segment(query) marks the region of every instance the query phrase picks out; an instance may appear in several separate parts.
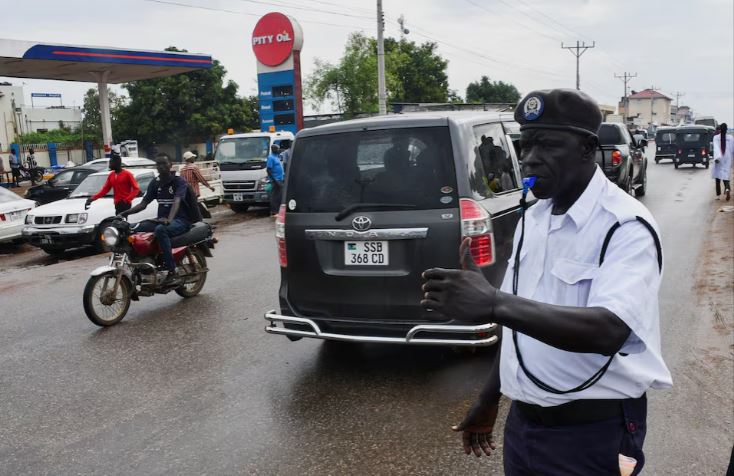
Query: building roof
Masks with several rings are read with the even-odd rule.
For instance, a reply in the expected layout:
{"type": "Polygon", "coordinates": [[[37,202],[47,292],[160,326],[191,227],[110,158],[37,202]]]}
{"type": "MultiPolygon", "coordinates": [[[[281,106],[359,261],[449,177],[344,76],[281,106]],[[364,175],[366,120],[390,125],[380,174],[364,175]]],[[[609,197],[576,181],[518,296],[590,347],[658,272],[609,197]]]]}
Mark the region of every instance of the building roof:
{"type": "Polygon", "coordinates": [[[199,69],[209,69],[212,65],[212,58],[207,55],[162,51],[133,50],[116,48],[50,44],[0,39],[0,76],[90,82],[99,82],[93,74],[105,71],[107,83],[118,83],[167,76],[199,69]]]}
{"type": "Polygon", "coordinates": [[[659,98],[663,99],[672,100],[671,98],[662,94],[657,91],[650,89],[645,89],[645,90],[637,92],[629,96],[630,99],[642,99],[659,98]]]}

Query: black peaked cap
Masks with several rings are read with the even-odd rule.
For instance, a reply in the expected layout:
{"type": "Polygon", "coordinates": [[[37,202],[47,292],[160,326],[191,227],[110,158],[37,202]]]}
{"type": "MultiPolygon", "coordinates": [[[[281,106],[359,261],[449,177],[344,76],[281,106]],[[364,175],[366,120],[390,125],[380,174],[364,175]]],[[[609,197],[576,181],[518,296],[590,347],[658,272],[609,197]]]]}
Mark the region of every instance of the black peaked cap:
{"type": "Polygon", "coordinates": [[[597,135],[602,120],[602,116],[597,102],[585,93],[575,89],[555,89],[551,90],[538,90],[531,92],[524,97],[515,109],[514,118],[521,126],[521,130],[536,129],[545,129],[566,130],[583,134],[597,135]]]}

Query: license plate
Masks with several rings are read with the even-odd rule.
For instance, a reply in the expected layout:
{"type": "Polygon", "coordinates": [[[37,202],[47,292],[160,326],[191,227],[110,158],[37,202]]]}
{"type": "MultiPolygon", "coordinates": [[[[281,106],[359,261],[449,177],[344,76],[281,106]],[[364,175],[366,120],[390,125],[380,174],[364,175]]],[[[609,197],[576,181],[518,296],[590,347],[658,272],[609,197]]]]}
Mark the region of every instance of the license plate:
{"type": "Polygon", "coordinates": [[[695,158],[696,155],[694,154],[688,154],[688,157],[691,158],[695,158]]]}
{"type": "Polygon", "coordinates": [[[244,197],[242,193],[234,193],[233,196],[233,200],[236,201],[243,201],[244,199],[244,197]]]}
{"type": "Polygon", "coordinates": [[[16,221],[22,218],[22,212],[13,212],[9,214],[9,221],[16,221]]]}
{"type": "Polygon", "coordinates": [[[389,242],[385,241],[349,241],[344,243],[345,257],[345,265],[350,266],[387,266],[389,263],[389,251],[388,253],[389,242]]]}
{"type": "Polygon", "coordinates": [[[41,243],[44,244],[53,244],[53,239],[49,236],[42,236],[41,239],[41,243]]]}

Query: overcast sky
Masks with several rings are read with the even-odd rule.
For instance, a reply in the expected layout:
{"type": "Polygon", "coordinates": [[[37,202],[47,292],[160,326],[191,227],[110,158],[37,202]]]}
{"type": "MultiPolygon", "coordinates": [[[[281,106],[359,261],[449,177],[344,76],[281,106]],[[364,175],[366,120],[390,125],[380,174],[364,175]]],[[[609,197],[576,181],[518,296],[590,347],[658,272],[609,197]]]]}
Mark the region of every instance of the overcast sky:
{"type": "MultiPolygon", "coordinates": [[[[623,93],[623,82],[613,76],[626,72],[638,74],[630,83],[631,89],[639,90],[653,86],[672,98],[677,91],[686,94],[680,98],[681,105],[689,105],[699,115],[714,115],[718,120],[734,125],[734,2],[730,0],[520,0],[383,0],[387,19],[386,36],[400,36],[396,19],[403,13],[411,41],[437,41],[440,54],[449,60],[448,72],[450,87],[464,96],[467,84],[483,76],[514,83],[523,94],[535,89],[575,86],[575,58],[569,51],[561,49],[561,41],[569,45],[577,40],[597,43],[581,57],[581,87],[603,104],[615,105],[623,93]]],[[[299,19],[304,31],[302,66],[306,76],[312,72],[315,57],[334,62],[340,57],[349,34],[355,30],[375,35],[375,2],[371,0],[117,0],[0,0],[4,20],[0,38],[73,44],[156,50],[171,46],[208,54],[221,61],[228,71],[228,77],[239,84],[241,94],[256,94],[256,62],[250,46],[250,35],[259,16],[271,11],[280,11],[299,19]]],[[[61,92],[67,105],[81,105],[82,94],[92,84],[10,79],[14,83],[26,82],[27,103],[31,92],[61,92]]],[[[330,112],[326,106],[320,112],[330,112]]]]}

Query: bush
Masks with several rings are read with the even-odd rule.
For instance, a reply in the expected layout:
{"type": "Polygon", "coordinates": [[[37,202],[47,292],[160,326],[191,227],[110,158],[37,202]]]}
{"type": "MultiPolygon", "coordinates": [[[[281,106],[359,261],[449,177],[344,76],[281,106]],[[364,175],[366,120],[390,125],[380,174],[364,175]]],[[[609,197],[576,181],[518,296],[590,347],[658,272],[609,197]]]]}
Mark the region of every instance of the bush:
{"type": "Polygon", "coordinates": [[[77,131],[71,131],[60,129],[56,129],[45,132],[35,132],[24,134],[19,137],[18,141],[28,144],[28,143],[37,144],[53,142],[56,143],[81,143],[81,133],[77,131]]]}

